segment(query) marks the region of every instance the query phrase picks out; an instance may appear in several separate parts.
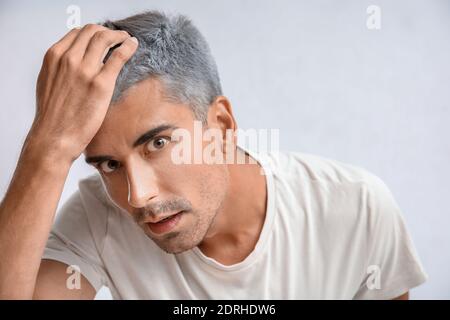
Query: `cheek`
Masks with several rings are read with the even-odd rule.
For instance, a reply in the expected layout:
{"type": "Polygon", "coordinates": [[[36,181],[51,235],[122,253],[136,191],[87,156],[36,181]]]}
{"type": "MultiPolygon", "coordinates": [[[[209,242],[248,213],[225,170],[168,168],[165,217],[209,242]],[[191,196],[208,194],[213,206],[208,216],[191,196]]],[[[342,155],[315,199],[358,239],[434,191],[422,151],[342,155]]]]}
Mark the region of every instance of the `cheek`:
{"type": "Polygon", "coordinates": [[[228,187],[227,171],[224,167],[216,165],[186,165],[183,171],[179,173],[180,179],[174,185],[177,189],[181,188],[183,196],[191,201],[194,207],[201,207],[210,209],[216,207],[218,202],[222,200],[228,187]]]}
{"type": "Polygon", "coordinates": [[[177,196],[182,197],[192,202],[193,206],[196,201],[196,194],[198,193],[199,183],[202,180],[201,175],[202,172],[196,169],[196,165],[179,164],[181,165],[173,165],[168,168],[159,174],[160,192],[167,192],[170,194],[177,196]]]}

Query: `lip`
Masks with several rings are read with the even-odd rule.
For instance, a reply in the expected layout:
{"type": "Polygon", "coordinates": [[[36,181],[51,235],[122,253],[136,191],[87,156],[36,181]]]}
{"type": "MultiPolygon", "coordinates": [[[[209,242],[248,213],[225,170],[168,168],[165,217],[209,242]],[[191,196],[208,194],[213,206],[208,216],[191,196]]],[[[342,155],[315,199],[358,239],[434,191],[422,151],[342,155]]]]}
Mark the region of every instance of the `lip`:
{"type": "Polygon", "coordinates": [[[184,211],[180,211],[180,212],[174,214],[168,215],[164,218],[160,219],[156,222],[147,222],[145,223],[154,234],[160,234],[165,233],[173,229],[177,225],[181,218],[184,211]],[[167,218],[170,218],[166,220],[163,220],[167,218]]]}
{"type": "Polygon", "coordinates": [[[177,211],[179,212],[174,212],[167,215],[158,219],[159,220],[152,221],[154,220],[149,220],[144,222],[144,223],[148,224],[146,223],[151,223],[153,224],[158,223],[167,218],[175,215],[182,212],[183,211],[177,211]]]}

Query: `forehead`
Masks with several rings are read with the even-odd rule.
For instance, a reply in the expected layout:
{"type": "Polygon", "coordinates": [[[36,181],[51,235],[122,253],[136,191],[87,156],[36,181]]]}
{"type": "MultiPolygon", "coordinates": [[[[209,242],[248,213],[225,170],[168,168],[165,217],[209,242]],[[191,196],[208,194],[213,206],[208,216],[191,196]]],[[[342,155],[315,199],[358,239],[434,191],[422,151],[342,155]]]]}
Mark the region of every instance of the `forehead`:
{"type": "Polygon", "coordinates": [[[122,99],[110,106],[101,126],[97,133],[84,151],[88,152],[105,147],[113,141],[116,146],[119,144],[127,145],[131,147],[136,138],[148,130],[162,124],[170,124],[179,127],[189,128],[194,120],[193,113],[189,106],[169,101],[165,98],[163,86],[159,80],[155,79],[147,79],[128,89],[122,99]]]}

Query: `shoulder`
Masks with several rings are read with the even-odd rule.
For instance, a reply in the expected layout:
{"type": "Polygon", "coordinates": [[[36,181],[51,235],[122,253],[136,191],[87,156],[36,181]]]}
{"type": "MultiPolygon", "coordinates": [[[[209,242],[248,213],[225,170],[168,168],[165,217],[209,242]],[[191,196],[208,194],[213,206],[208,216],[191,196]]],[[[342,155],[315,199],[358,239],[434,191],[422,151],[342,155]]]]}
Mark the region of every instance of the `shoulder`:
{"type": "Polygon", "coordinates": [[[377,220],[381,218],[385,221],[398,208],[391,192],[382,179],[375,174],[362,167],[321,156],[297,152],[286,152],[270,156],[271,167],[278,190],[277,195],[282,198],[287,198],[280,193],[291,194],[292,202],[303,207],[305,214],[313,215],[319,221],[332,224],[339,221],[338,225],[343,225],[342,222],[357,223],[368,222],[367,219],[377,220]]]}
{"type": "Polygon", "coordinates": [[[298,152],[280,152],[271,154],[270,159],[274,168],[274,172],[284,176],[292,175],[299,176],[309,181],[313,181],[333,184],[340,183],[372,183],[379,178],[369,171],[362,167],[329,158],[311,154],[298,152]]]}
{"type": "Polygon", "coordinates": [[[272,154],[269,158],[273,174],[280,179],[288,179],[292,181],[300,181],[304,184],[315,184],[332,187],[339,187],[352,186],[358,190],[363,191],[370,191],[373,193],[381,193],[381,195],[387,191],[387,187],[380,177],[368,170],[362,167],[329,158],[311,154],[296,152],[282,152],[284,153],[272,154]]]}

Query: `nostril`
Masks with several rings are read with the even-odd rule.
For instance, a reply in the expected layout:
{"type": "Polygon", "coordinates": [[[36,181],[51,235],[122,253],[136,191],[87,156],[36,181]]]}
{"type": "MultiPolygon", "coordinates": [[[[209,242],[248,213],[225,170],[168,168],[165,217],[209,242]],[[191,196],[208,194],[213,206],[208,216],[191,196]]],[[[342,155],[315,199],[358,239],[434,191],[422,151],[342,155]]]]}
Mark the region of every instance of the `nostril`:
{"type": "Polygon", "coordinates": [[[130,205],[136,208],[140,208],[144,207],[153,199],[158,196],[159,190],[156,180],[156,177],[151,167],[138,156],[131,156],[124,164],[127,179],[128,195],[128,201],[130,205]]]}

